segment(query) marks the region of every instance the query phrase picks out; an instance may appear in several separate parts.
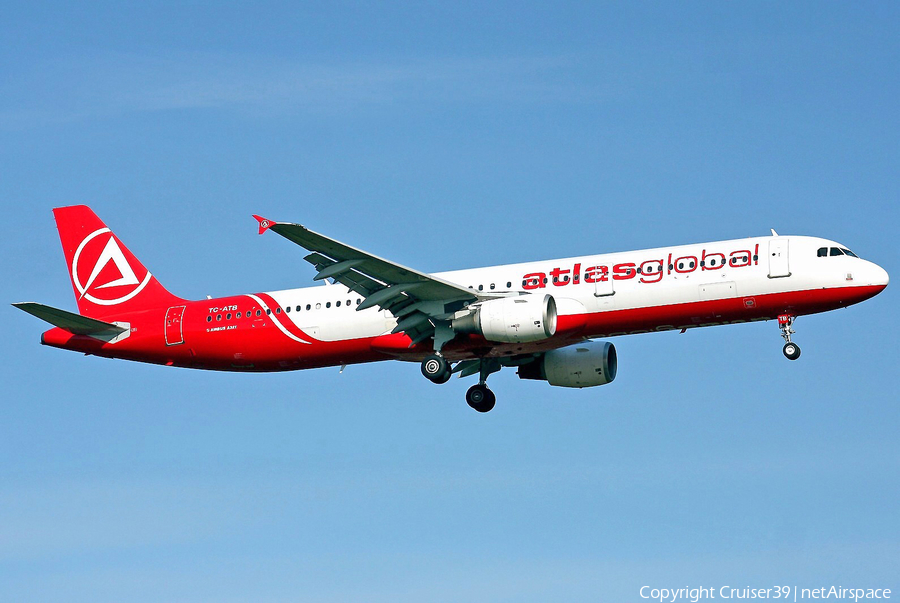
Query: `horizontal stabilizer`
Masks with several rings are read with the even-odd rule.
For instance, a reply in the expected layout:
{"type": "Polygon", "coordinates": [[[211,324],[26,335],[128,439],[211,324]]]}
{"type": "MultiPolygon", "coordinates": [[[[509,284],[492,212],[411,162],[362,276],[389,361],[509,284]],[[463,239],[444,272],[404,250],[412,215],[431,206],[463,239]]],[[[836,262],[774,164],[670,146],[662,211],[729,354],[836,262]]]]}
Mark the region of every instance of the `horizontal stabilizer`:
{"type": "Polygon", "coordinates": [[[33,302],[12,303],[12,305],[57,327],[78,335],[115,334],[125,332],[126,328],[113,324],[90,318],[60,309],[33,302]]]}

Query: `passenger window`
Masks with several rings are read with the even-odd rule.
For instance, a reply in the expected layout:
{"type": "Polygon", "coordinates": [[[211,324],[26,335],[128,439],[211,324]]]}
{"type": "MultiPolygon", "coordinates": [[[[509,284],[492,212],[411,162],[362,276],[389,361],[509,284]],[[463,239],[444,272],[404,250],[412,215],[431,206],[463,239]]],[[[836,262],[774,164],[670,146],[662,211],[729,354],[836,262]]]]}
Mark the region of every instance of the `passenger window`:
{"type": "Polygon", "coordinates": [[[308,311],[311,310],[311,304],[307,304],[306,306],[306,310],[308,311]]]}
{"type": "Polygon", "coordinates": [[[220,314],[216,316],[216,319],[217,321],[221,321],[222,317],[222,315],[220,314]]]}
{"type": "Polygon", "coordinates": [[[828,253],[828,249],[827,247],[823,247],[818,249],[817,254],[818,257],[827,257],[828,253]]]}
{"type": "Polygon", "coordinates": [[[330,308],[331,306],[331,302],[327,302],[326,304],[326,308],[330,308]]]}
{"type": "Polygon", "coordinates": [[[286,306],[288,307],[285,307],[285,310],[288,314],[291,310],[291,307],[290,306],[286,306]]]}
{"type": "Polygon", "coordinates": [[[281,308],[279,307],[277,308],[276,309],[276,314],[280,314],[281,312],[281,308]]]}
{"type": "Polygon", "coordinates": [[[261,314],[261,310],[257,309],[256,312],[256,316],[260,316],[261,314]]]}
{"type": "Polygon", "coordinates": [[[495,289],[495,284],[493,283],[490,284],[490,289],[493,290],[495,289]]]}
{"type": "Polygon", "coordinates": [[[483,291],[484,287],[483,285],[479,285],[478,288],[479,291],[483,291]]]}
{"type": "Polygon", "coordinates": [[[336,307],[340,307],[341,306],[341,302],[340,300],[336,302],[336,307]]]}
{"type": "Polygon", "coordinates": [[[207,317],[207,322],[211,322],[212,321],[212,317],[211,315],[207,317]]]}
{"type": "Polygon", "coordinates": [[[346,306],[351,306],[351,300],[347,300],[346,302],[346,306]]]}
{"type": "Polygon", "coordinates": [[[315,306],[316,310],[321,309],[321,303],[317,303],[315,306]]]}
{"type": "Polygon", "coordinates": [[[266,310],[266,314],[269,315],[271,315],[271,309],[267,308],[266,310]]]}
{"type": "Polygon", "coordinates": [[[832,247],[830,250],[830,256],[838,256],[843,255],[840,249],[836,248],[837,247],[832,247]]]}
{"type": "Polygon", "coordinates": [[[231,313],[227,313],[226,316],[226,320],[231,320],[232,316],[231,313]]]}
{"type": "Polygon", "coordinates": [[[507,282],[507,289],[511,289],[512,287],[512,282],[507,282]]]}

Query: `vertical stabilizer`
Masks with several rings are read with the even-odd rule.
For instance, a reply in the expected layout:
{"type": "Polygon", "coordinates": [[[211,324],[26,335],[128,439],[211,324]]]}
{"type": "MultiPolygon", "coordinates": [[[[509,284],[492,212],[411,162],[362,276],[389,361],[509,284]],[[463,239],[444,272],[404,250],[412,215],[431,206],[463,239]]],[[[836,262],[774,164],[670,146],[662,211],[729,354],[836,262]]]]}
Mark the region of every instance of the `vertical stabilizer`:
{"type": "Polygon", "coordinates": [[[181,299],[169,293],[89,207],[79,205],[59,208],[53,210],[80,314],[85,316],[100,317],[182,303],[181,299]]]}

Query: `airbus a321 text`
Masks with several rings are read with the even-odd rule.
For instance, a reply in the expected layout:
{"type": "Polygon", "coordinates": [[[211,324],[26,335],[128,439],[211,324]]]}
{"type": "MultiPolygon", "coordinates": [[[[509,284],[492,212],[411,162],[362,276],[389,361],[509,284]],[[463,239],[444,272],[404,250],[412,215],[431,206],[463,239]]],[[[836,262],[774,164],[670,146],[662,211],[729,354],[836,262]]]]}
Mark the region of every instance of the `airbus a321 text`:
{"type": "Polygon", "coordinates": [[[776,319],[785,342],[782,353],[793,361],[801,355],[792,338],[795,317],[846,307],[875,296],[889,284],[887,271],[833,241],[808,236],[771,236],[427,274],[389,261],[294,224],[273,221],[257,216],[260,234],[270,230],[311,252],[303,258],[317,269],[314,279],[331,285],[190,301],[171,295],[97,216],[86,206],[69,206],[53,210],[79,308],[78,314],[32,302],[13,304],[55,326],[42,334],[42,344],[93,355],[181,367],[230,371],[283,371],[395,359],[420,362],[423,375],[434,383],[446,383],[453,374],[479,376],[466,395],[467,404],[479,412],[492,410],[496,397],[486,385],[488,376],[504,367],[516,367],[520,378],[543,380],[554,386],[582,388],[608,384],[616,378],[617,356],[613,343],[598,340],[622,335],[776,319]]]}

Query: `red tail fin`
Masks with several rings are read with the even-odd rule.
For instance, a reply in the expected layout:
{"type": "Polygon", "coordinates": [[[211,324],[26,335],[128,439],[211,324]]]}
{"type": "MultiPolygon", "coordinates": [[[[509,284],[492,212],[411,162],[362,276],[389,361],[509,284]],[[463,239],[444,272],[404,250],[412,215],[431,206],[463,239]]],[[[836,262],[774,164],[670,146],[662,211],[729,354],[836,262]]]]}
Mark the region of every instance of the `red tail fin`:
{"type": "Polygon", "coordinates": [[[63,249],[68,266],[80,315],[98,317],[177,304],[184,301],[167,291],[96,215],[91,209],[83,205],[58,208],[53,210],[63,249]]]}

